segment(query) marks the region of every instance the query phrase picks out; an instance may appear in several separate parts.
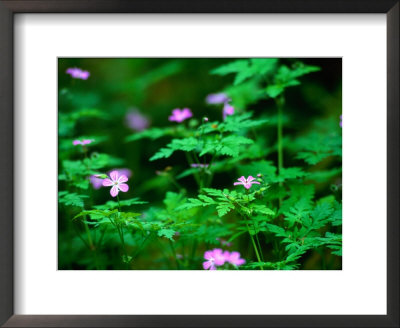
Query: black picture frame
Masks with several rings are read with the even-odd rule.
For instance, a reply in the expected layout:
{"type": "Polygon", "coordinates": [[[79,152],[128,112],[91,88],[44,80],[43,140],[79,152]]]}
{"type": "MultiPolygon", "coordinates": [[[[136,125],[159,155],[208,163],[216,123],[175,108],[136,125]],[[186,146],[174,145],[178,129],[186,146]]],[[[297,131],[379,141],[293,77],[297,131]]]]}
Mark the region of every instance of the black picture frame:
{"type": "Polygon", "coordinates": [[[399,327],[399,148],[399,0],[211,0],[194,1],[178,0],[57,0],[30,0],[26,1],[14,0],[0,0],[0,150],[0,294],[0,323],[5,327],[198,327],[326,327],[399,327]],[[20,13],[204,13],[384,13],[387,18],[387,315],[298,315],[284,316],[280,315],[228,316],[220,315],[215,316],[162,315],[158,316],[130,315],[105,316],[99,315],[14,315],[13,247],[14,189],[14,166],[13,59],[13,27],[14,15],[20,13]]]}

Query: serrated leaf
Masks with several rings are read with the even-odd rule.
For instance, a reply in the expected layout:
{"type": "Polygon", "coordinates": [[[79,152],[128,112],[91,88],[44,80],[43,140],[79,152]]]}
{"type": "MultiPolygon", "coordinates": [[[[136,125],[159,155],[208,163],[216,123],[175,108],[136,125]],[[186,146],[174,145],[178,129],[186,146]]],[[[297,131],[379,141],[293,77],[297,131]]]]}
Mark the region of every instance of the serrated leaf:
{"type": "Polygon", "coordinates": [[[163,158],[167,158],[171,156],[175,151],[179,150],[189,152],[195,150],[198,146],[198,141],[197,139],[193,137],[189,137],[189,138],[178,139],[174,139],[168,144],[166,148],[162,148],[154,155],[150,158],[150,161],[152,161],[163,158]]]}
{"type": "Polygon", "coordinates": [[[69,193],[65,191],[60,191],[58,195],[59,195],[59,203],[63,204],[67,206],[74,206],[83,208],[84,206],[84,199],[89,197],[85,195],[81,195],[74,193],[69,193]]]}
{"type": "Polygon", "coordinates": [[[172,229],[160,229],[157,233],[159,237],[164,237],[172,241],[174,241],[173,238],[174,235],[176,231],[175,231],[172,229]]]}

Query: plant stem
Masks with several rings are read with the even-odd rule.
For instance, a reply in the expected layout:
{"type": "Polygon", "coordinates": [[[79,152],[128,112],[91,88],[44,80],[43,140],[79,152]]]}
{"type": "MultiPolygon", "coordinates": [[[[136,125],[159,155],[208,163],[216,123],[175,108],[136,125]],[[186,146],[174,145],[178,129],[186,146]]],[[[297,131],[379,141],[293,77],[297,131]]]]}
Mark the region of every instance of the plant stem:
{"type": "MultiPolygon", "coordinates": [[[[192,158],[191,159],[191,154],[189,152],[185,152],[186,157],[190,167],[192,163],[193,165],[194,163],[194,162],[192,158]]],[[[200,185],[200,181],[198,172],[196,172],[195,174],[194,172],[194,177],[199,187],[200,185]]]]}
{"type": "Polygon", "coordinates": [[[254,224],[253,225],[253,229],[254,227],[256,241],[258,246],[262,261],[265,262],[263,256],[263,254],[260,242],[259,243],[258,233],[256,233],[256,228],[254,224]]]}
{"type": "Polygon", "coordinates": [[[283,135],[283,119],[282,115],[283,109],[284,99],[280,97],[277,101],[278,113],[278,120],[277,137],[278,157],[278,173],[281,173],[282,167],[283,169],[283,145],[282,141],[283,135]]]}
{"type": "MultiPolygon", "coordinates": [[[[122,224],[121,226],[120,222],[116,222],[117,231],[118,231],[122,245],[126,261],[128,258],[128,256],[126,247],[124,239],[124,234],[122,224]]],[[[117,193],[118,209],[118,216],[121,211],[120,200],[119,201],[119,196],[117,193]]],[[[127,265],[128,267],[128,263],[126,263],[127,265]]]]}
{"type": "Polygon", "coordinates": [[[176,263],[177,268],[179,271],[180,267],[179,262],[176,256],[175,248],[174,247],[172,241],[169,241],[170,247],[174,258],[176,263]]]}
{"type": "MultiPolygon", "coordinates": [[[[246,226],[251,239],[254,250],[257,258],[258,262],[262,262],[257,247],[253,237],[251,233],[250,234],[250,229],[248,224],[247,221],[247,217],[245,217],[246,222],[246,226]]],[[[260,269],[263,270],[263,268],[264,267],[260,266],[260,269]]]]}
{"type": "MultiPolygon", "coordinates": [[[[283,112],[284,100],[283,95],[276,100],[276,102],[278,110],[278,118],[277,137],[278,159],[278,174],[282,174],[281,173],[283,166],[283,140],[282,142],[283,136],[283,112]]],[[[280,196],[279,198],[279,206],[280,208],[282,203],[282,199],[280,196]]],[[[279,182],[279,187],[282,187],[282,182],[279,182]]]]}
{"type": "MultiPolygon", "coordinates": [[[[88,239],[89,245],[91,250],[93,250],[93,243],[90,231],[88,226],[86,222],[84,222],[85,231],[86,231],[88,239]]],[[[86,220],[86,215],[85,218],[86,220]]]]}

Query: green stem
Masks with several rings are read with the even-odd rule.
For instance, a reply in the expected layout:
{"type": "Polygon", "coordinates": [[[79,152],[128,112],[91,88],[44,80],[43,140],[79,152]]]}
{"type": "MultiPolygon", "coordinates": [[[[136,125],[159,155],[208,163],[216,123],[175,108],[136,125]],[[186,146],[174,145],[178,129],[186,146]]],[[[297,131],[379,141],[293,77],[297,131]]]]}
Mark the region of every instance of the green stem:
{"type": "MultiPolygon", "coordinates": [[[[115,226],[116,226],[121,242],[123,249],[125,257],[126,260],[128,257],[128,255],[124,239],[124,234],[122,225],[120,225],[120,222],[116,222],[115,226]]],[[[120,200],[119,201],[119,196],[117,193],[118,209],[118,216],[121,211],[120,200]]],[[[128,267],[128,263],[126,263],[127,265],[128,267]]]]}
{"type": "MultiPolygon", "coordinates": [[[[89,244],[91,250],[93,250],[93,243],[90,231],[88,226],[86,222],[84,222],[84,225],[88,240],[89,244]]],[[[86,217],[85,215],[85,219],[86,221],[86,217]]]]}
{"type": "MultiPolygon", "coordinates": [[[[278,110],[278,118],[277,137],[278,159],[278,174],[282,174],[281,173],[283,166],[283,110],[284,100],[283,95],[276,100],[276,102],[278,110]]],[[[283,198],[279,197],[279,207],[281,207],[282,203],[282,199],[283,198]]],[[[282,182],[279,182],[279,186],[282,187],[282,182]]]]}
{"type": "MultiPolygon", "coordinates": [[[[263,256],[263,254],[260,242],[258,237],[258,233],[255,232],[255,236],[256,240],[258,246],[262,261],[265,262],[263,256]]],[[[256,228],[254,224],[253,225],[254,231],[256,231],[256,228]]]]}
{"type": "MultiPolygon", "coordinates": [[[[251,239],[254,250],[257,258],[258,262],[262,262],[257,247],[253,237],[251,233],[250,234],[250,229],[247,222],[247,217],[245,218],[246,222],[246,226],[251,239]]],[[[260,266],[260,269],[263,270],[263,268],[264,267],[260,266]]]]}
{"type": "Polygon", "coordinates": [[[190,265],[192,264],[194,259],[197,247],[198,241],[197,243],[197,239],[195,239],[193,243],[192,248],[190,259],[190,265]]]}
{"type": "Polygon", "coordinates": [[[178,190],[179,191],[181,191],[183,188],[182,187],[175,179],[172,175],[168,173],[168,177],[171,182],[178,190]]]}
{"type": "Polygon", "coordinates": [[[278,114],[278,127],[277,131],[278,155],[278,173],[281,173],[281,171],[283,167],[283,141],[282,143],[283,135],[283,119],[282,115],[283,109],[283,105],[284,101],[282,97],[281,99],[277,100],[278,114]]]}
{"type": "MultiPolygon", "coordinates": [[[[191,159],[191,154],[189,152],[185,152],[186,158],[189,164],[190,167],[191,165],[195,163],[194,162],[192,158],[191,159]]],[[[196,171],[196,173],[194,173],[194,177],[198,185],[199,186],[200,186],[200,182],[199,175],[196,171]]]]}
{"type": "Polygon", "coordinates": [[[176,254],[172,241],[169,241],[170,247],[174,258],[176,263],[177,268],[179,271],[180,267],[179,262],[176,256],[176,254]]]}
{"type": "Polygon", "coordinates": [[[132,257],[132,259],[135,259],[136,257],[144,247],[147,240],[150,238],[151,234],[150,234],[146,236],[141,244],[136,251],[132,257]]]}

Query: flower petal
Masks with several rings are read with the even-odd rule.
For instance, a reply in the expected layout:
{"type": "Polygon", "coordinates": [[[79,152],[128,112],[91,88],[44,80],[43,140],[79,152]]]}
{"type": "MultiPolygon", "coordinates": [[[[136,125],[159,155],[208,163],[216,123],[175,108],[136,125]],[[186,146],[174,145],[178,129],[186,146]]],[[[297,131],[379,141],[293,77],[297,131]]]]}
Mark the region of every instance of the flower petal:
{"type": "Polygon", "coordinates": [[[261,183],[257,181],[254,181],[250,182],[250,184],[259,184],[261,183]]]}
{"type": "Polygon", "coordinates": [[[110,193],[112,197],[116,197],[118,195],[119,191],[118,187],[116,186],[118,185],[114,185],[110,190],[110,193]]]}
{"type": "Polygon", "coordinates": [[[243,184],[246,189],[250,189],[251,187],[251,183],[245,183],[243,184]]]}
{"type": "Polygon", "coordinates": [[[219,266],[224,264],[226,259],[225,258],[224,253],[223,255],[222,249],[214,249],[213,251],[214,263],[219,266]]]}
{"type": "Polygon", "coordinates": [[[230,259],[228,260],[232,261],[235,261],[240,258],[240,253],[236,251],[232,251],[234,252],[231,252],[230,259]]]}
{"type": "Polygon", "coordinates": [[[219,93],[215,94],[209,94],[206,98],[206,102],[209,104],[220,104],[225,102],[229,99],[226,94],[222,93],[219,93]]]}
{"type": "Polygon", "coordinates": [[[103,186],[111,186],[113,185],[113,181],[111,181],[111,180],[107,178],[108,179],[104,179],[102,183],[103,186]]]}
{"type": "Polygon", "coordinates": [[[127,192],[129,190],[129,186],[127,184],[121,183],[123,184],[119,184],[117,185],[120,191],[121,190],[123,192],[127,192]]]}
{"type": "Polygon", "coordinates": [[[223,255],[226,262],[230,261],[231,255],[229,251],[224,251],[223,255]]]}
{"type": "Polygon", "coordinates": [[[236,182],[232,185],[241,185],[244,183],[242,182],[236,182]]]}
{"type": "Polygon", "coordinates": [[[95,176],[96,175],[91,175],[93,176],[89,176],[91,177],[89,178],[92,185],[94,189],[100,189],[102,187],[103,183],[103,179],[101,179],[95,176]]]}
{"type": "Polygon", "coordinates": [[[210,269],[211,265],[211,262],[210,261],[207,261],[203,262],[203,268],[206,270],[210,269]]]}
{"type": "Polygon", "coordinates": [[[215,258],[213,256],[213,252],[211,251],[206,251],[204,254],[204,258],[208,260],[215,258]]]}
{"type": "Polygon", "coordinates": [[[128,177],[124,175],[121,175],[118,180],[119,183],[127,182],[128,181],[128,177]]]}
{"type": "Polygon", "coordinates": [[[182,115],[184,118],[185,119],[192,117],[193,114],[192,113],[190,109],[188,108],[184,108],[182,112],[182,115]]]}
{"type": "Polygon", "coordinates": [[[243,183],[246,183],[247,182],[245,177],[243,176],[241,176],[241,177],[237,179],[239,181],[243,183]]]}
{"type": "Polygon", "coordinates": [[[181,114],[181,110],[179,109],[173,109],[172,111],[172,115],[175,116],[179,116],[181,114]]]}
{"type": "Polygon", "coordinates": [[[247,181],[247,182],[251,182],[252,181],[256,179],[252,176],[248,176],[247,181]]]}
{"type": "Polygon", "coordinates": [[[112,181],[118,181],[118,175],[119,177],[118,171],[115,170],[110,173],[110,177],[112,181]]]}
{"type": "Polygon", "coordinates": [[[245,262],[246,264],[246,260],[240,258],[236,261],[235,265],[239,266],[244,264],[245,262]]]}

